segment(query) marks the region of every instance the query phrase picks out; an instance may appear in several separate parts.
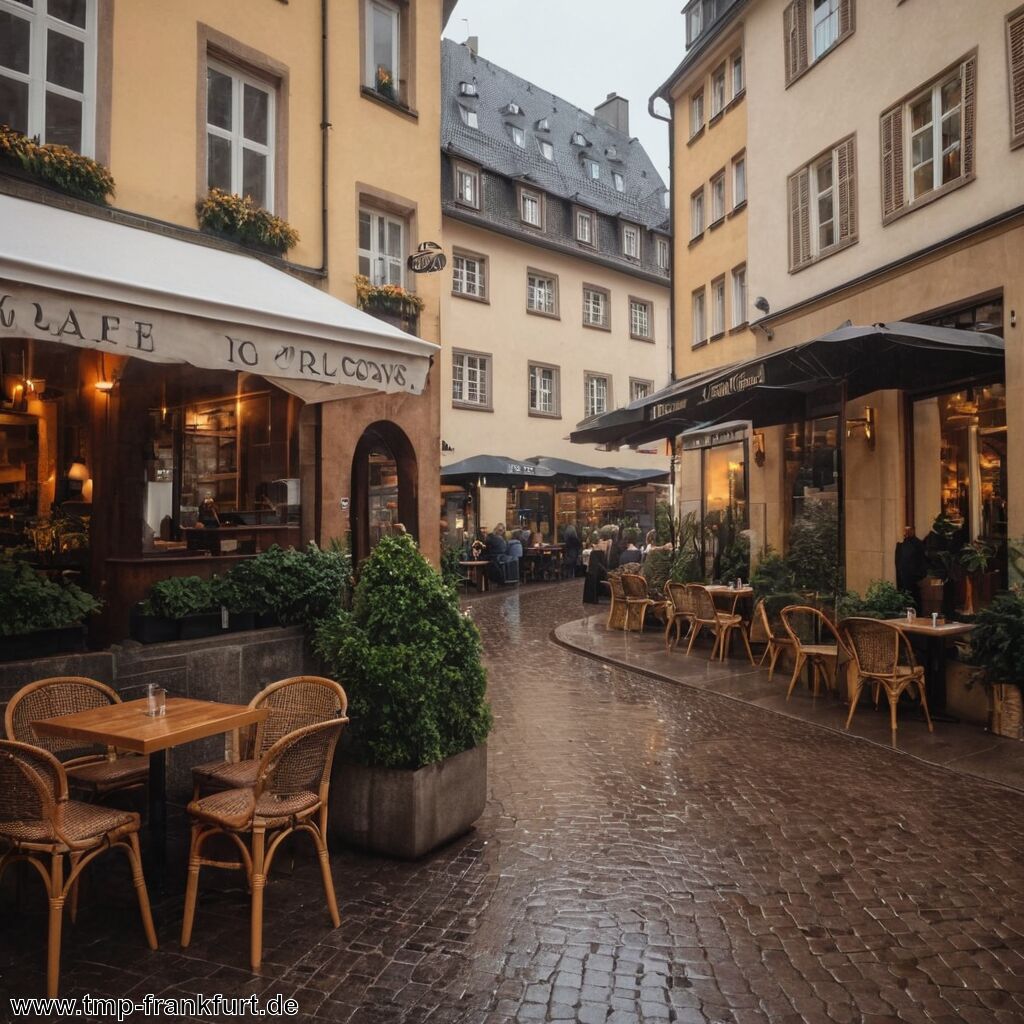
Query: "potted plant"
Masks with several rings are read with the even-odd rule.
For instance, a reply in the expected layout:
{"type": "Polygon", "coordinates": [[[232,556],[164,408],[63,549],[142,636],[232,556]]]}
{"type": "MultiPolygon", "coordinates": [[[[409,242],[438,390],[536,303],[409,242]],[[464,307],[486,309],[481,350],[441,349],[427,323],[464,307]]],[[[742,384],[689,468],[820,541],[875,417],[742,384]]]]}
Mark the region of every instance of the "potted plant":
{"type": "Polygon", "coordinates": [[[25,177],[78,198],[105,205],[108,198],[114,194],[114,180],[106,167],[66,146],[40,143],[38,137],[31,138],[0,123],[0,167],[8,171],[13,170],[25,177]]]}
{"type": "Polygon", "coordinates": [[[221,616],[211,581],[195,576],[173,577],[158,582],[152,586],[149,596],[140,610],[141,616],[169,620],[178,623],[178,639],[195,639],[215,635],[222,630],[221,616]]]}
{"type": "Polygon", "coordinates": [[[970,662],[979,668],[991,694],[991,729],[995,734],[1018,739],[1022,739],[1022,709],[1020,688],[1024,683],[1024,596],[1016,592],[997,595],[992,603],[978,615],[970,639],[970,662]]]}
{"type": "Polygon", "coordinates": [[[467,831],[483,811],[486,800],[486,738],[492,725],[479,635],[471,619],[460,610],[457,594],[422,556],[410,535],[384,537],[361,567],[350,610],[338,609],[316,629],[314,647],[327,669],[348,690],[350,723],[344,753],[336,764],[337,784],[332,787],[331,830],[344,842],[390,856],[414,859],[467,831]]]}
{"type": "Polygon", "coordinates": [[[891,619],[904,616],[907,607],[915,607],[912,596],[888,581],[876,580],[870,582],[863,597],[855,591],[847,591],[838,602],[838,611],[840,618],[853,617],[861,617],[881,619],[891,619]]]}
{"type": "Polygon", "coordinates": [[[197,216],[202,229],[248,247],[276,255],[282,255],[295,246],[300,238],[297,231],[281,218],[261,207],[248,195],[242,196],[213,188],[203,200],[197,204],[197,216]]]}
{"type": "Polygon", "coordinates": [[[995,554],[994,548],[978,540],[963,546],[956,557],[961,570],[959,603],[964,615],[974,615],[977,609],[988,605],[992,599],[998,577],[997,573],[988,571],[995,554]]]}
{"type": "Polygon", "coordinates": [[[214,576],[211,582],[214,602],[220,607],[223,626],[225,614],[227,619],[227,630],[232,631],[244,631],[256,629],[258,611],[252,595],[241,579],[232,572],[222,576],[214,576]]]}
{"type": "Polygon", "coordinates": [[[948,616],[952,614],[954,599],[953,579],[958,569],[955,553],[958,537],[962,528],[943,511],[934,520],[925,541],[928,575],[919,584],[922,613],[927,616],[936,613],[948,616]]]}
{"type": "Polygon", "coordinates": [[[380,64],[376,70],[375,80],[376,90],[378,94],[393,102],[397,101],[397,97],[394,84],[394,78],[390,69],[380,64]]]}
{"type": "Polygon", "coordinates": [[[2,557],[0,561],[0,638],[0,662],[36,658],[85,649],[85,620],[102,606],[99,601],[73,583],[56,582],[37,572],[28,564],[21,560],[2,557]]]}

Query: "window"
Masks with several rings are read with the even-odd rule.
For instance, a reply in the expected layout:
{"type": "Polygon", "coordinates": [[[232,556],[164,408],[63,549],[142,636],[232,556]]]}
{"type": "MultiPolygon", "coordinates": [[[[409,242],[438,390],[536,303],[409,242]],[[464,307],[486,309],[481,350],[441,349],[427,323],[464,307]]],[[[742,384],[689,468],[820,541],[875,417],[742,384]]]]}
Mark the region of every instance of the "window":
{"type": "Polygon", "coordinates": [[[596,245],[595,215],[590,211],[576,208],[574,217],[575,229],[575,237],[578,242],[591,246],[596,245]]]}
{"type": "Polygon", "coordinates": [[[250,196],[259,206],[273,210],[273,154],[275,94],[271,87],[233,69],[210,62],[207,71],[207,187],[250,196]]]}
{"type": "Polygon", "coordinates": [[[508,115],[521,115],[522,113],[521,107],[513,101],[510,101],[503,109],[502,113],[508,115]]]}
{"type": "Polygon", "coordinates": [[[627,258],[639,260],[641,253],[641,235],[639,226],[629,224],[623,224],[622,229],[622,252],[627,258]]]}
{"type": "Polygon", "coordinates": [[[704,229],[704,192],[703,187],[691,195],[691,239],[699,238],[703,233],[704,229]]]}
{"type": "Polygon", "coordinates": [[[452,287],[453,294],[471,298],[486,299],[486,258],[479,256],[460,252],[456,250],[453,254],[452,261],[453,272],[452,287]]]}
{"type": "Polygon", "coordinates": [[[543,199],[541,194],[521,187],[519,199],[520,218],[524,223],[538,228],[543,226],[543,199]]]}
{"type": "Polygon", "coordinates": [[[405,246],[404,242],[405,222],[393,215],[370,209],[359,209],[359,244],[358,261],[359,273],[367,277],[374,285],[387,284],[404,285],[405,246]]]}
{"type": "Polygon", "coordinates": [[[746,187],[745,164],[745,153],[734,158],[732,163],[733,179],[733,209],[736,209],[746,202],[747,196],[746,187]]]}
{"type": "Polygon", "coordinates": [[[589,158],[584,158],[583,163],[584,170],[587,177],[593,180],[600,180],[600,167],[597,161],[589,158]]]}
{"type": "Polygon", "coordinates": [[[705,290],[703,287],[693,292],[692,297],[692,346],[698,346],[707,340],[706,327],[705,294],[705,290]]]}
{"type": "Polygon", "coordinates": [[[459,90],[461,95],[473,97],[478,97],[478,90],[476,82],[471,82],[463,81],[459,83],[459,90]]]}
{"type": "Polygon", "coordinates": [[[531,364],[529,368],[529,411],[535,414],[557,416],[559,412],[559,371],[557,367],[538,364],[531,364]]]}
{"type": "Polygon", "coordinates": [[[510,134],[515,145],[521,148],[525,148],[525,132],[523,128],[515,125],[509,125],[510,134]]]}
{"type": "Polygon", "coordinates": [[[790,272],[857,241],[855,139],[851,136],[819,156],[790,176],[788,180],[790,230],[790,272]]]}
{"type": "Polygon", "coordinates": [[[585,406],[584,413],[585,417],[601,415],[608,411],[610,403],[610,378],[604,375],[587,373],[585,377],[585,406]]]}
{"type": "Polygon", "coordinates": [[[725,328],[725,280],[724,275],[711,283],[712,310],[712,325],[711,329],[713,338],[724,334],[725,328]]]}
{"type": "Polygon", "coordinates": [[[747,322],[747,299],[746,266],[742,265],[732,270],[732,294],[733,302],[732,321],[733,327],[737,327],[747,322]]]}
{"type": "Polygon", "coordinates": [[[400,92],[400,12],[397,5],[381,0],[369,0],[366,6],[366,25],[364,85],[389,99],[398,100],[400,92]]]}
{"type": "Polygon", "coordinates": [[[812,64],[826,55],[855,30],[855,0],[792,0],[783,11],[784,30],[785,74],[787,86],[801,76],[812,64]]]}
{"type": "Polygon", "coordinates": [[[612,173],[613,183],[615,190],[620,193],[624,191],[624,179],[622,173],[613,171],[612,173]]]}
{"type": "Polygon", "coordinates": [[[701,34],[703,27],[703,3],[698,1],[687,10],[687,46],[691,45],[701,34]]]}
{"type": "Polygon", "coordinates": [[[1007,18],[1007,47],[1010,94],[1011,149],[1024,144],[1024,9],[1020,9],[1007,18]]]}
{"type": "Polygon", "coordinates": [[[549,120],[546,118],[540,118],[535,124],[536,130],[545,132],[550,130],[549,120]]]}
{"type": "Polygon", "coordinates": [[[743,92],[745,87],[743,57],[742,50],[735,52],[732,57],[732,95],[734,99],[743,92]]]}
{"type": "Polygon", "coordinates": [[[902,212],[974,179],[977,56],[970,56],[932,81],[908,100],[891,108],[880,116],[883,224],[902,212]]]}
{"type": "Polygon", "coordinates": [[[713,72],[711,82],[711,117],[714,118],[722,112],[725,106],[726,100],[726,67],[724,63],[713,72]]]}
{"type": "Polygon", "coordinates": [[[711,219],[710,223],[714,224],[724,218],[726,210],[725,199],[725,174],[723,169],[711,179],[711,219]]]}
{"type": "Polygon", "coordinates": [[[538,146],[541,153],[544,158],[550,161],[552,161],[554,157],[553,145],[549,142],[544,140],[538,140],[538,146]]]}
{"type": "Polygon", "coordinates": [[[490,367],[491,357],[484,354],[454,350],[452,358],[452,400],[454,405],[466,405],[486,408],[490,407],[490,367]]]}
{"type": "Polygon", "coordinates": [[[455,163],[455,173],[456,199],[460,204],[479,209],[479,171],[475,168],[465,164],[455,163]]]}
{"type": "Polygon", "coordinates": [[[578,132],[574,132],[572,135],[572,144],[574,145],[583,147],[588,145],[588,141],[582,133],[578,132]]]}
{"type": "Polygon", "coordinates": [[[527,309],[532,312],[546,315],[557,316],[557,280],[552,276],[530,271],[528,277],[527,309]]]}
{"type": "Polygon", "coordinates": [[[691,138],[700,132],[704,125],[704,94],[702,89],[691,96],[690,103],[690,132],[691,138]]]}
{"type": "Polygon", "coordinates": [[[610,329],[610,297],[607,290],[589,285],[583,285],[583,322],[584,326],[610,329]]]}
{"type": "Polygon", "coordinates": [[[630,338],[641,340],[652,340],[652,304],[648,301],[630,297],[630,338]]]}
{"type": "Polygon", "coordinates": [[[653,382],[649,380],[645,380],[630,378],[630,403],[635,402],[649,397],[653,390],[653,382]]]}
{"type": "Polygon", "coordinates": [[[656,238],[656,258],[658,269],[668,270],[670,266],[670,244],[668,239],[660,237],[656,238]]]}
{"type": "Polygon", "coordinates": [[[31,136],[38,136],[43,143],[63,145],[89,156],[94,155],[95,139],[97,20],[97,0],[34,0],[17,0],[12,3],[0,3],[0,123],[31,136]]]}
{"type": "Polygon", "coordinates": [[[477,111],[459,104],[459,108],[460,116],[464,124],[471,128],[475,129],[479,128],[478,116],[477,111]]]}

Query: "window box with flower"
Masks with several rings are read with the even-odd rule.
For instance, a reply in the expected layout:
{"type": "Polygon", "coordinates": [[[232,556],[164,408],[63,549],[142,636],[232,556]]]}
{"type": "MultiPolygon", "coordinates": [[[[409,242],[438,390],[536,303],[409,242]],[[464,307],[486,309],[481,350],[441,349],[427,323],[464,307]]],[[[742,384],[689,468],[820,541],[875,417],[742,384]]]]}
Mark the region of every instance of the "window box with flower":
{"type": "Polygon", "coordinates": [[[0,169],[84,200],[104,204],[114,193],[114,180],[106,167],[68,147],[54,144],[41,144],[37,138],[31,138],[0,123],[0,169]]]}
{"type": "Polygon", "coordinates": [[[299,239],[297,231],[281,218],[258,206],[250,196],[242,196],[213,188],[204,200],[197,205],[197,212],[200,226],[205,231],[236,242],[242,245],[276,255],[282,255],[295,246],[299,239]]]}
{"type": "Polygon", "coordinates": [[[379,318],[400,327],[415,334],[418,324],[418,318],[424,307],[424,301],[419,296],[397,284],[373,284],[365,275],[357,275],[355,279],[356,283],[357,303],[359,308],[379,318]]]}

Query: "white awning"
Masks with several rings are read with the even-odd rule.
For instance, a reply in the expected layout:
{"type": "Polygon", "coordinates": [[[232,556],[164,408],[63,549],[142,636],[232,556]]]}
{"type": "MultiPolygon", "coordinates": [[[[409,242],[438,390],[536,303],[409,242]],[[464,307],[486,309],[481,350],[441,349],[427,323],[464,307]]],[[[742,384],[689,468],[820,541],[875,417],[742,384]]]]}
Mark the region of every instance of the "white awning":
{"type": "Polygon", "coordinates": [[[432,355],[439,347],[392,326],[254,258],[0,194],[0,336],[28,337],[162,363],[186,363],[197,367],[260,374],[309,403],[379,392],[417,394],[423,392],[432,355]]]}

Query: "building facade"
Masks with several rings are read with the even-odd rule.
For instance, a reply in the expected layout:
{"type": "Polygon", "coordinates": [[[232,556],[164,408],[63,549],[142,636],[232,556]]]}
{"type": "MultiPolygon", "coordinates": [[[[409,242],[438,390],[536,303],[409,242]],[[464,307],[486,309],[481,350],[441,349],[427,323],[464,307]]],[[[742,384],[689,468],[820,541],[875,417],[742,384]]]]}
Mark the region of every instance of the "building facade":
{"type": "Polygon", "coordinates": [[[0,508],[13,543],[42,520],[61,519],[68,498],[84,531],[83,579],[108,600],[104,636],[123,635],[129,604],[160,576],[224,571],[221,563],[266,541],[302,543],[350,537],[357,557],[394,521],[404,521],[429,557],[437,558],[439,415],[437,371],[426,373],[434,345],[439,340],[441,275],[410,275],[405,258],[423,241],[440,241],[440,35],[454,0],[286,3],[152,4],[0,0],[0,124],[98,160],[117,184],[109,203],[85,202],[32,180],[8,158],[0,159],[0,196],[6,215],[60,235],[20,253],[10,235],[0,241],[0,292],[10,297],[0,319],[0,371],[6,466],[0,473],[0,508]],[[291,225],[299,239],[286,255],[271,255],[200,225],[196,209],[215,189],[240,196],[291,225]],[[206,498],[234,525],[268,530],[195,560],[184,536],[206,498]],[[357,274],[373,285],[399,284],[414,294],[393,308],[357,297],[357,274]],[[134,344],[123,343],[129,313],[94,305],[129,295],[148,309],[134,344]],[[95,306],[96,324],[70,323],[65,312],[95,306]],[[364,316],[357,304],[392,317],[397,327],[364,316]],[[32,287],[44,287],[39,314],[31,316],[32,287]]]}
{"type": "MultiPolygon", "coordinates": [[[[663,385],[669,377],[668,283],[671,249],[666,187],[637,140],[629,136],[628,103],[613,94],[591,114],[483,59],[475,46],[443,42],[442,188],[445,242],[451,268],[442,299],[444,344],[441,357],[443,465],[484,453],[521,461],[537,456],[576,461],[594,467],[667,470],[662,446],[649,446],[648,452],[583,452],[566,437],[572,424],[641,399],[663,385]]],[[[504,521],[534,529],[553,540],[561,526],[635,518],[647,523],[654,514],[651,488],[624,496],[622,487],[559,488],[534,484],[518,488],[481,486],[475,494],[463,487],[448,487],[445,515],[452,543],[461,543],[466,531],[504,521]]]]}

